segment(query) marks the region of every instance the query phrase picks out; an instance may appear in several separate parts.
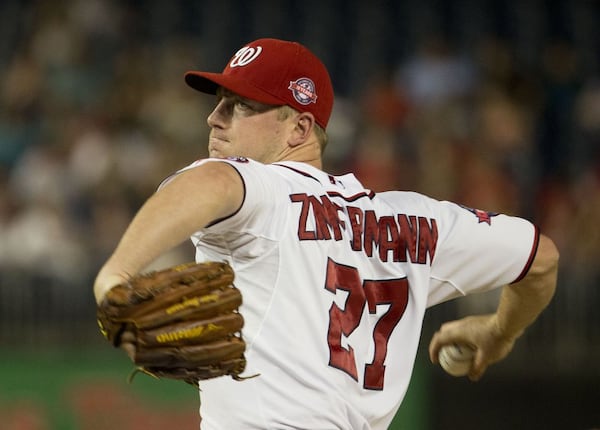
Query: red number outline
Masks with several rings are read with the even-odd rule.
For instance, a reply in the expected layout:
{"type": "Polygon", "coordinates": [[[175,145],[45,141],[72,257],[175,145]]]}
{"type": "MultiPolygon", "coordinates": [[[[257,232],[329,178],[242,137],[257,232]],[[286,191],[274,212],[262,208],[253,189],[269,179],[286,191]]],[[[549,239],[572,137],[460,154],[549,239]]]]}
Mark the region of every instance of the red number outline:
{"type": "Polygon", "coordinates": [[[385,363],[390,336],[406,311],[409,295],[409,287],[407,278],[384,280],[362,280],[357,269],[353,267],[340,264],[328,258],[325,289],[334,294],[339,290],[349,292],[342,309],[333,301],[329,311],[329,325],[327,339],[330,352],[329,366],[342,370],[358,382],[358,377],[354,349],[349,343],[346,349],[342,344],[342,335],[348,338],[359,326],[366,304],[370,314],[376,314],[377,305],[389,305],[388,311],[383,313],[373,328],[372,338],[374,343],[374,354],[373,361],[365,365],[363,388],[373,390],[384,390],[385,363]]]}

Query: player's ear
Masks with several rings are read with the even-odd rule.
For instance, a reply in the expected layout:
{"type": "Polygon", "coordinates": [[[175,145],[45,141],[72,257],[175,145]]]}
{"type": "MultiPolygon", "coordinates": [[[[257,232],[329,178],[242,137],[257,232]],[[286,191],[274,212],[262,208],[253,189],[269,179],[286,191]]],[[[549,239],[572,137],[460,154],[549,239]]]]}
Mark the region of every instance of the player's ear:
{"type": "Polygon", "coordinates": [[[305,142],[309,137],[314,127],[315,121],[313,114],[308,112],[303,112],[296,115],[294,121],[294,127],[290,136],[288,142],[290,146],[297,146],[305,142]]]}

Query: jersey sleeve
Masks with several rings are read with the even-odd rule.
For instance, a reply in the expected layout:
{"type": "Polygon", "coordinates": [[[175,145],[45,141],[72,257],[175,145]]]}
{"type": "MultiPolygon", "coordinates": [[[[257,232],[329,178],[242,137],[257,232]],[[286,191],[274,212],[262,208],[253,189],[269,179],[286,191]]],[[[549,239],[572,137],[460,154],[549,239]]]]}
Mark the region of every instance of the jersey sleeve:
{"type": "Polygon", "coordinates": [[[222,228],[220,227],[213,227],[218,225],[227,228],[239,228],[243,226],[234,224],[244,219],[256,219],[255,212],[258,210],[268,211],[270,203],[275,204],[274,200],[271,198],[276,187],[272,177],[262,164],[256,162],[242,157],[231,157],[222,159],[212,158],[202,159],[194,162],[176,172],[162,181],[158,188],[160,189],[169,183],[174,177],[183,172],[211,162],[220,162],[229,164],[237,171],[242,180],[244,188],[244,199],[241,206],[238,211],[228,217],[215,221],[210,225],[216,231],[222,228]]]}
{"type": "MultiPolygon", "coordinates": [[[[285,188],[285,184],[263,164],[241,157],[233,157],[222,159],[204,159],[193,163],[179,172],[210,162],[221,162],[226,163],[233,167],[239,174],[244,187],[244,196],[242,204],[236,212],[227,217],[215,221],[195,235],[197,236],[216,235],[228,232],[234,231],[240,234],[247,234],[268,237],[279,231],[280,224],[282,203],[280,198],[285,188]]],[[[162,186],[171,179],[167,178],[161,185],[162,186]]]]}
{"type": "Polygon", "coordinates": [[[236,158],[223,160],[236,169],[242,180],[244,187],[244,200],[238,211],[227,218],[217,221],[210,226],[211,232],[228,231],[247,232],[252,234],[269,236],[274,229],[269,227],[276,217],[272,216],[276,212],[280,203],[278,199],[282,185],[269,171],[263,164],[243,158],[236,158]]]}
{"type": "Polygon", "coordinates": [[[539,230],[531,223],[525,219],[501,214],[492,213],[465,207],[448,202],[439,202],[439,218],[440,235],[435,257],[431,267],[431,283],[428,301],[429,306],[463,295],[491,290],[520,280],[525,276],[535,256],[539,237],[539,230]]]}

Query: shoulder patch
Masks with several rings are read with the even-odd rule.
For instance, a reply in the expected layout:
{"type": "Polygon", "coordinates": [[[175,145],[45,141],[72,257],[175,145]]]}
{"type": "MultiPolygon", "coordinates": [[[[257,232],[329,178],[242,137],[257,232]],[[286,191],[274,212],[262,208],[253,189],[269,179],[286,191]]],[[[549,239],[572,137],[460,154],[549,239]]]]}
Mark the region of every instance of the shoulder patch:
{"type": "Polygon", "coordinates": [[[478,219],[478,223],[486,223],[491,226],[492,218],[493,217],[499,215],[499,213],[486,211],[469,207],[463,205],[459,205],[459,206],[475,215],[478,219]]]}

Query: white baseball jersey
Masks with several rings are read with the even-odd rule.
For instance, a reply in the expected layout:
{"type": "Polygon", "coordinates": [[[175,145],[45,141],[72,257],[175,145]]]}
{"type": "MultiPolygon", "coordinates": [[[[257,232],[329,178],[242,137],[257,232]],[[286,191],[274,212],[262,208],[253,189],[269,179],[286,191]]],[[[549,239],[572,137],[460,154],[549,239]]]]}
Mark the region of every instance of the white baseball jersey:
{"type": "MultiPolygon", "coordinates": [[[[334,177],[303,163],[285,162],[268,165],[240,158],[227,160],[239,173],[245,186],[245,198],[238,212],[194,234],[192,240],[197,250],[197,260],[228,260],[236,274],[235,284],[243,294],[244,337],[248,345],[246,376],[259,375],[238,383],[227,376],[200,382],[202,429],[339,429],[350,430],[387,429],[407,391],[418,347],[425,310],[434,304],[477,291],[485,291],[519,280],[528,269],[537,248],[538,229],[523,219],[471,209],[449,202],[437,201],[417,193],[396,191],[376,193],[364,188],[353,175],[334,177]]],[[[189,168],[214,160],[194,162],[189,168]]]]}

